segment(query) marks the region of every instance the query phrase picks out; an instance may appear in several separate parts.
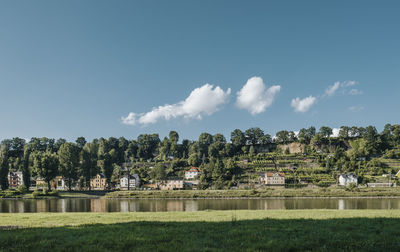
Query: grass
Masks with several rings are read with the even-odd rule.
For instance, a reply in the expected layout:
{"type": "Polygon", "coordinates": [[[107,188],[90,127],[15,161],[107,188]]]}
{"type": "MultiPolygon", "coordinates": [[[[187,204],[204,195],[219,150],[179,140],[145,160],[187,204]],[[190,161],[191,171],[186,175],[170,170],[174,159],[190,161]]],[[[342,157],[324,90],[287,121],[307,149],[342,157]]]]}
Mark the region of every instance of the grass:
{"type": "Polygon", "coordinates": [[[107,193],[105,197],[110,198],[235,198],[239,197],[250,198],[287,197],[400,197],[400,188],[360,188],[351,191],[344,188],[336,187],[332,187],[330,188],[299,188],[295,189],[283,188],[252,190],[186,190],[164,191],[118,191],[107,193]]]}
{"type": "Polygon", "coordinates": [[[269,250],[273,251],[292,250],[311,250],[324,251],[328,250],[345,251],[398,251],[400,247],[400,210],[308,210],[252,211],[239,211],[166,212],[100,213],[66,213],[2,214],[0,220],[0,226],[19,226],[19,229],[0,230],[0,250],[7,251],[124,251],[128,250],[145,251],[254,251],[269,250]]]}

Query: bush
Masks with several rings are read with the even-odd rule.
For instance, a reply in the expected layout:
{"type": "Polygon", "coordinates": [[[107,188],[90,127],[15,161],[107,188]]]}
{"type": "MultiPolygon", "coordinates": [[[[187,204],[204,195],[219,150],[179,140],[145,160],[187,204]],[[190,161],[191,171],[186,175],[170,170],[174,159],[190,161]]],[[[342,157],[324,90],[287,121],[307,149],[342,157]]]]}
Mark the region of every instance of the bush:
{"type": "Polygon", "coordinates": [[[37,190],[32,193],[33,198],[41,197],[46,196],[58,197],[59,195],[59,191],[55,190],[50,192],[46,189],[41,190],[43,191],[37,190]]]}
{"type": "Polygon", "coordinates": [[[18,187],[17,190],[19,192],[22,194],[24,194],[28,192],[28,188],[24,185],[22,185],[18,187]]]}

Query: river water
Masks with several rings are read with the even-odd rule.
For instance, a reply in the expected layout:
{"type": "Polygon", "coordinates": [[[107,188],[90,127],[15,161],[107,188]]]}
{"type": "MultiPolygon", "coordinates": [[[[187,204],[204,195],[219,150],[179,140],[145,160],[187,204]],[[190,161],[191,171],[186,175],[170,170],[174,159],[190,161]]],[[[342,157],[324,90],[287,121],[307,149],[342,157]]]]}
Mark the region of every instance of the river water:
{"type": "Polygon", "coordinates": [[[259,210],[282,209],[400,209],[400,198],[336,198],[332,199],[322,198],[272,199],[110,199],[98,198],[92,199],[70,198],[68,199],[0,199],[0,213],[44,212],[153,212],[176,211],[226,210],[259,210]]]}

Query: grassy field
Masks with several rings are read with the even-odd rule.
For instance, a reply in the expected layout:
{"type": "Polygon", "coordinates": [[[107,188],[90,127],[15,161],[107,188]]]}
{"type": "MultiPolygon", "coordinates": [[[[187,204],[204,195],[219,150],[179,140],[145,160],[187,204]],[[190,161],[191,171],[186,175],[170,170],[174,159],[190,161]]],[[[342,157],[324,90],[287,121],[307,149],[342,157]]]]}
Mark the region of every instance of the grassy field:
{"type": "Polygon", "coordinates": [[[141,251],[252,251],[269,250],[273,251],[302,250],[324,251],[328,250],[345,251],[398,251],[400,247],[400,210],[311,210],[249,211],[220,211],[140,213],[48,213],[26,214],[0,214],[0,250],[5,251],[128,251],[132,250],[141,251]]]}
{"type": "Polygon", "coordinates": [[[395,187],[389,188],[359,188],[352,191],[349,191],[344,188],[334,187],[329,188],[301,188],[295,189],[283,188],[252,190],[186,190],[164,191],[118,191],[107,193],[105,197],[114,198],[233,198],[238,197],[253,198],[262,197],[266,198],[271,197],[400,197],[400,188],[395,187]]]}

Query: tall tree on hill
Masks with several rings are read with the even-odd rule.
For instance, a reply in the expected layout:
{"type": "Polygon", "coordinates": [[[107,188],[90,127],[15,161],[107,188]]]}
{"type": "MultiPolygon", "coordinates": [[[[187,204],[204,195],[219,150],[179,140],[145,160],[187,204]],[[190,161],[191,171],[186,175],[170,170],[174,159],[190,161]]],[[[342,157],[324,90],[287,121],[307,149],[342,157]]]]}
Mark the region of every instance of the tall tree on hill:
{"type": "Polygon", "coordinates": [[[80,161],[79,172],[80,176],[84,179],[86,187],[88,187],[90,191],[91,190],[90,179],[94,177],[97,173],[98,171],[97,162],[97,158],[98,146],[97,144],[92,142],[93,143],[86,143],[81,152],[80,153],[80,161]]]}
{"type": "Polygon", "coordinates": [[[343,139],[348,139],[349,137],[350,127],[346,126],[341,126],[339,132],[339,137],[343,139]]]}
{"type": "Polygon", "coordinates": [[[199,143],[200,156],[204,156],[202,155],[208,156],[208,148],[213,142],[213,138],[211,134],[204,132],[199,136],[198,145],[199,143]]]}
{"type": "Polygon", "coordinates": [[[275,141],[280,144],[285,144],[289,143],[289,132],[285,130],[281,130],[283,131],[278,131],[276,134],[276,136],[275,141]]]}
{"type": "Polygon", "coordinates": [[[78,148],[83,149],[83,148],[87,142],[85,138],[83,137],[78,137],[75,142],[76,142],[76,143],[78,147],[78,148]]]}
{"type": "Polygon", "coordinates": [[[259,139],[263,136],[264,136],[264,131],[257,127],[252,127],[254,128],[250,128],[245,131],[246,143],[247,144],[254,145],[259,143],[259,139]]]}
{"type": "Polygon", "coordinates": [[[0,147],[0,186],[2,190],[4,190],[8,189],[9,185],[8,180],[9,167],[8,158],[8,150],[7,146],[2,144],[0,147]]]}
{"type": "Polygon", "coordinates": [[[31,152],[28,146],[25,146],[24,151],[23,159],[22,170],[24,185],[28,188],[30,187],[31,179],[30,181],[31,176],[30,165],[30,152],[31,152]]]}
{"type": "Polygon", "coordinates": [[[231,140],[232,144],[237,148],[241,148],[240,147],[246,144],[246,138],[244,133],[239,129],[235,129],[235,130],[231,132],[231,140]]]}
{"type": "Polygon", "coordinates": [[[33,162],[33,167],[36,174],[37,174],[45,180],[48,186],[48,190],[51,190],[50,181],[56,177],[58,173],[58,169],[59,163],[58,158],[56,154],[49,151],[43,152],[42,152],[37,151],[32,154],[33,162]]]}
{"type": "Polygon", "coordinates": [[[322,137],[327,138],[329,138],[332,134],[333,133],[332,128],[326,126],[322,126],[319,131],[319,133],[320,133],[322,137]]]}
{"type": "Polygon", "coordinates": [[[102,154],[102,155],[98,161],[98,166],[99,166],[101,171],[104,175],[106,179],[107,184],[107,188],[110,188],[111,184],[111,179],[114,169],[114,167],[112,161],[112,154],[108,153],[104,153],[106,154],[102,154]]]}
{"type": "Polygon", "coordinates": [[[59,171],[63,178],[67,180],[68,185],[68,189],[71,190],[72,186],[72,181],[79,179],[78,178],[78,170],[80,158],[79,155],[80,155],[80,151],[79,147],[75,144],[66,142],[68,143],[63,144],[58,151],[58,154],[60,167],[59,171]]]}

